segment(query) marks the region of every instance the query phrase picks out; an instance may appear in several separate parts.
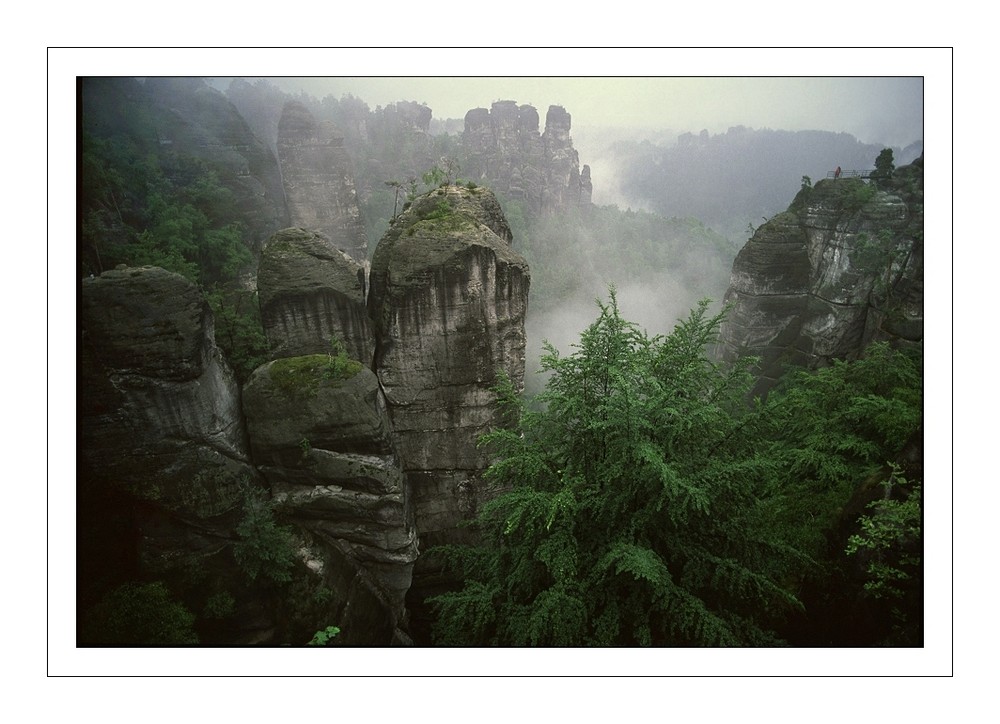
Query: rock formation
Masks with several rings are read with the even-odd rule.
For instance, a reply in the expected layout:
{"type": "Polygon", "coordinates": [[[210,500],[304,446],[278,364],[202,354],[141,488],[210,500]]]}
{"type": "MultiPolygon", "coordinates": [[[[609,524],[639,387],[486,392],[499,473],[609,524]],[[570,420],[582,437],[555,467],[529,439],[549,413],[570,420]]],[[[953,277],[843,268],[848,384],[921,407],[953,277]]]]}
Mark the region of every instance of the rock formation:
{"type": "Polygon", "coordinates": [[[405,624],[404,598],[410,585],[413,563],[417,555],[416,536],[401,469],[391,441],[388,418],[375,374],[360,364],[323,355],[278,359],[256,370],[244,388],[244,406],[254,459],[269,485],[280,511],[304,533],[303,551],[308,551],[307,565],[323,580],[332,600],[328,603],[331,617],[343,631],[341,643],[385,644],[408,641],[399,628],[405,624]]]}
{"type": "Polygon", "coordinates": [[[457,523],[473,514],[484,493],[478,476],[490,464],[486,453],[476,445],[478,438],[497,422],[493,387],[502,371],[518,386],[523,385],[525,338],[524,326],[529,284],[528,263],[510,247],[511,234],[495,197],[487,189],[446,186],[417,199],[393,224],[380,242],[373,257],[369,303],[376,334],[376,370],[386,397],[398,449],[413,493],[416,519],[422,547],[455,537],[457,523]]]}
{"type": "Polygon", "coordinates": [[[237,382],[214,342],[212,313],[199,288],[181,276],[155,267],[117,269],[83,281],[81,313],[79,421],[79,570],[82,601],[90,590],[115,583],[113,576],[125,572],[148,579],[159,578],[191,590],[192,580],[213,570],[220,581],[234,575],[230,553],[233,517],[240,504],[240,483],[257,478],[248,453],[237,382]]]}
{"type": "Polygon", "coordinates": [[[325,122],[318,123],[303,104],[290,100],[284,106],[278,128],[278,154],[285,197],[291,225],[317,231],[330,239],[335,246],[362,264],[367,258],[367,240],[351,172],[349,158],[344,148],[342,137],[332,124],[325,122]]]}
{"type": "Polygon", "coordinates": [[[342,342],[347,355],[371,367],[374,347],[369,319],[365,304],[365,275],[363,266],[333,246],[330,240],[318,233],[299,228],[289,228],[276,233],[267,241],[262,252],[257,281],[262,322],[271,346],[273,358],[331,353],[331,338],[342,342]]]}
{"type": "Polygon", "coordinates": [[[832,359],[855,359],[872,341],[887,340],[899,346],[922,344],[923,291],[923,159],[896,170],[894,178],[880,188],[859,179],[822,180],[813,187],[804,187],[788,210],[760,226],[735,259],[726,302],[735,305],[721,332],[721,354],[725,359],[747,354],[761,357],[759,389],[767,389],[789,364],[810,367],[825,365],[832,359]]]}
{"type": "MultiPolygon", "coordinates": [[[[204,644],[304,643],[317,631],[334,624],[342,630],[335,643],[379,645],[410,643],[408,602],[420,546],[462,539],[460,525],[489,494],[480,476],[492,461],[476,442],[499,422],[494,388],[503,372],[518,389],[523,385],[529,267],[511,245],[512,235],[496,197],[486,188],[447,185],[413,201],[392,223],[373,259],[370,290],[366,290],[365,242],[344,153],[336,134],[291,102],[281,117],[278,144],[289,208],[298,226],[270,232],[261,246],[255,284],[272,360],[252,371],[242,391],[215,342],[213,314],[199,286],[158,267],[121,268],[82,281],[80,327],[78,611],[88,624],[82,644],[119,641],[91,626],[108,593],[135,582],[161,583],[170,599],[195,614],[196,633],[204,644]],[[331,346],[331,337],[343,341],[342,353],[331,346]]],[[[176,98],[177,116],[193,123],[183,134],[180,121],[168,145],[200,137],[197,97],[210,106],[218,100],[199,85],[165,81],[150,88],[162,99],[176,98]]],[[[420,139],[430,118],[426,107],[396,104],[392,118],[420,139]]],[[[202,150],[234,159],[232,148],[217,148],[208,140],[202,150]]],[[[537,184],[531,167],[524,167],[528,184],[537,184]]]]}
{"type": "Polygon", "coordinates": [[[549,106],[544,134],[539,134],[539,114],[531,105],[518,105],[513,101],[499,101],[492,104],[491,109],[479,108],[471,110],[466,114],[463,147],[466,160],[463,175],[488,182],[491,187],[506,195],[524,201],[535,211],[553,210],[591,203],[592,188],[589,165],[580,170],[578,153],[572,146],[570,135],[571,117],[561,106],[549,106]]]}
{"type": "Polygon", "coordinates": [[[85,443],[81,450],[100,477],[125,483],[136,496],[156,502],[169,509],[203,517],[229,510],[235,500],[233,486],[218,484],[223,480],[234,481],[251,472],[240,411],[239,388],[214,341],[212,314],[199,288],[179,275],[155,267],[123,268],[83,281],[81,345],[88,392],[81,396],[81,413],[88,423],[82,427],[85,443]],[[198,478],[211,466],[219,480],[210,486],[198,478]]]}

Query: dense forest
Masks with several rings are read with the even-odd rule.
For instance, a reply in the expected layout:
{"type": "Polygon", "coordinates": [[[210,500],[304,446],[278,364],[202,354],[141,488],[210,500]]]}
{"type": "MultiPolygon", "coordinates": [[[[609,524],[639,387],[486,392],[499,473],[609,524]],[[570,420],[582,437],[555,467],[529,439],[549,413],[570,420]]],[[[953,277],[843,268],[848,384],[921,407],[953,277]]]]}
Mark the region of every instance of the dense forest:
{"type": "MultiPolygon", "coordinates": [[[[722,361],[717,353],[720,330],[732,308],[722,303],[738,249],[731,240],[765,201],[739,181],[769,168],[765,146],[784,145],[803,167],[779,171],[807,191],[810,135],[744,129],[716,138],[685,136],[672,148],[622,144],[617,150],[621,189],[649,212],[583,203],[539,212],[527,199],[496,193],[514,248],[531,266],[526,377],[522,385],[502,375],[494,389],[503,424],[480,437],[492,461],[483,476],[493,495],[476,506],[461,538],[422,550],[430,577],[408,633],[419,646],[921,646],[923,641],[922,514],[922,361],[919,349],[876,340],[856,355],[811,369],[791,367],[767,394],[754,394],[756,357],[722,361]],[[715,187],[715,199],[696,196],[705,186],[715,187]]],[[[276,155],[281,107],[292,100],[340,130],[372,259],[379,241],[417,209],[428,208],[418,223],[447,220],[454,211],[431,195],[452,188],[490,188],[491,179],[464,174],[471,165],[455,123],[431,123],[431,109],[406,102],[372,109],[360,98],[293,96],[264,81],[235,81],[222,93],[197,80],[86,79],[81,86],[78,261],[81,280],[124,266],[157,266],[195,283],[213,311],[215,339],[242,388],[270,357],[256,284],[257,266],[268,237],[288,225],[276,155]]],[[[105,557],[122,542],[93,523],[108,500],[124,530],[135,511],[119,494],[80,500],[79,612],[81,644],[227,644],[240,597],[304,596],[317,611],[330,595],[293,577],[292,533],[264,487],[246,486],[234,513],[233,556],[245,579],[238,590],[216,590],[196,608],[175,585],[140,572],[126,551],[105,557]]],[[[349,378],[370,361],[349,361],[335,339],[323,361],[324,384],[349,378]]],[[[345,622],[329,620],[325,629],[299,610],[280,607],[316,630],[311,645],[337,645],[345,622]]],[[[873,165],[871,149],[840,133],[843,165],[873,165]]],[[[874,250],[873,275],[889,283],[894,260],[874,250]]],[[[891,152],[867,186],[891,190],[891,152]]],[[[875,287],[872,299],[887,300],[890,291],[875,287]]]]}

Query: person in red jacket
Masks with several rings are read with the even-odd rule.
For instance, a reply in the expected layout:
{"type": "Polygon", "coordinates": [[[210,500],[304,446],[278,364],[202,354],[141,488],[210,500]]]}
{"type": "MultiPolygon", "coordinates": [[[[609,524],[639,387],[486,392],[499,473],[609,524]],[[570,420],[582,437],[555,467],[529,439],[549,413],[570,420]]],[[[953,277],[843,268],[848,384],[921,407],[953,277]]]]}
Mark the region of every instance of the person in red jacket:
{"type": "Polygon", "coordinates": [[[841,167],[838,165],[835,170],[834,178],[838,180],[841,175],[841,167]]]}

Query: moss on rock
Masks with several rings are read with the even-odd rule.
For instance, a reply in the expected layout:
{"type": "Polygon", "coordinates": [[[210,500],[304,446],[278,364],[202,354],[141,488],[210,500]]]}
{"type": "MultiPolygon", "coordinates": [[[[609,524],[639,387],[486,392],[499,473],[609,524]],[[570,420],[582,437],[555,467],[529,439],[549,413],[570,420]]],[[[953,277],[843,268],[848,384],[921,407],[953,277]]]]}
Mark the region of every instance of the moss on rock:
{"type": "Polygon", "coordinates": [[[324,385],[335,385],[356,375],[364,367],[361,363],[342,356],[322,355],[309,355],[298,357],[277,359],[268,367],[268,374],[275,387],[288,396],[295,397],[312,396],[324,385]]]}

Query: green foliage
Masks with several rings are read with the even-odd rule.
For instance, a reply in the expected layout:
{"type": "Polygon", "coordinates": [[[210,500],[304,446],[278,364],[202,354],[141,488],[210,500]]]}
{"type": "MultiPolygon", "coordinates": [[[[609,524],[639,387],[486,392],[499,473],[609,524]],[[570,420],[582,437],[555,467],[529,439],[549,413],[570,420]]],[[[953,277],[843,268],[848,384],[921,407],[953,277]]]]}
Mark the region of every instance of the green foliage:
{"type": "Polygon", "coordinates": [[[895,170],[892,148],[884,148],[878,155],[875,161],[875,169],[869,176],[877,186],[884,188],[892,178],[895,170]]]}
{"type": "Polygon", "coordinates": [[[109,592],[86,616],[81,633],[82,642],[89,644],[137,645],[163,645],[196,644],[200,642],[193,628],[195,616],[182,605],[173,600],[162,582],[147,583],[128,583],[109,592]]]}
{"type": "Polygon", "coordinates": [[[206,294],[215,318],[215,338],[230,364],[240,384],[246,381],[255,369],[266,362],[268,358],[268,341],[263,329],[256,299],[256,293],[243,290],[225,290],[220,286],[216,286],[206,294]]]}
{"type": "Polygon", "coordinates": [[[826,532],[835,524],[844,507],[864,481],[879,471],[885,460],[895,458],[922,426],[922,375],[917,360],[882,343],[870,346],[863,358],[853,362],[837,361],[825,369],[793,372],[770,395],[761,420],[767,424],[759,431],[768,444],[760,446],[772,465],[772,493],[768,501],[769,514],[782,525],[799,547],[817,557],[822,556],[826,532]]]}
{"type": "Polygon", "coordinates": [[[867,507],[872,512],[859,518],[861,532],[849,538],[845,553],[866,559],[868,578],[863,589],[875,598],[903,599],[905,589],[912,589],[914,582],[919,582],[921,557],[920,548],[922,512],[921,487],[919,482],[912,485],[902,476],[900,467],[892,465],[890,477],[883,483],[885,491],[883,498],[872,502],[867,507]]]}
{"type": "Polygon", "coordinates": [[[119,264],[160,266],[207,286],[230,280],[252,264],[253,257],[243,238],[243,230],[231,191],[221,184],[215,171],[199,160],[189,157],[164,157],[145,152],[133,142],[117,137],[105,139],[85,135],[82,171],[82,231],[85,271],[98,273],[119,264]]]}
{"type": "Polygon", "coordinates": [[[331,336],[330,343],[330,350],[323,373],[324,379],[335,381],[349,379],[358,373],[362,367],[361,363],[348,357],[344,344],[341,340],[331,336]]]}
{"type": "Polygon", "coordinates": [[[240,567],[251,580],[268,579],[276,583],[290,582],[294,556],[293,543],[290,528],[279,526],[275,520],[273,503],[264,490],[246,481],[241,486],[243,497],[243,515],[235,530],[240,540],[233,546],[234,556],[240,567]]]}
{"type": "Polygon", "coordinates": [[[333,626],[329,626],[320,631],[317,631],[307,645],[312,646],[327,646],[341,631],[339,627],[333,626]]]}
{"type": "Polygon", "coordinates": [[[315,396],[323,386],[335,386],[341,382],[356,375],[364,367],[361,363],[348,357],[341,346],[336,346],[332,344],[330,353],[278,359],[273,361],[269,368],[270,379],[281,392],[287,396],[301,398],[315,396]]]}
{"type": "Polygon", "coordinates": [[[436,204],[419,217],[420,220],[437,220],[446,219],[454,213],[452,208],[446,199],[440,199],[436,204]]]}
{"type": "Polygon", "coordinates": [[[498,389],[502,404],[518,425],[489,433],[483,441],[497,457],[486,477],[506,492],[483,505],[477,522],[485,545],[473,548],[452,547],[441,553],[464,578],[464,587],[431,600],[439,615],[435,633],[440,643],[523,645],[725,645],[774,643],[770,628],[799,602],[781,584],[796,557],[770,525],[758,501],[767,481],[753,451],[753,416],[746,413],[743,400],[750,381],[745,364],[725,369],[708,360],[705,347],[714,341],[722,316],[709,316],[705,301],[666,338],[651,338],[620,316],[613,289],[609,304],[599,303],[600,317],[582,335],[576,353],[563,358],[550,347],[542,367],[553,374],[537,405],[524,406],[507,383],[498,389]]]}
{"type": "Polygon", "coordinates": [[[541,364],[551,376],[544,392],[529,403],[518,398],[508,380],[497,387],[502,414],[513,426],[492,431],[481,440],[496,460],[485,474],[492,486],[504,492],[481,506],[476,522],[482,544],[435,549],[462,582],[461,588],[430,599],[437,614],[435,641],[448,645],[778,645],[789,623],[803,615],[798,592],[804,581],[822,581],[844,557],[827,546],[828,537],[844,522],[843,511],[886,460],[898,455],[919,432],[922,420],[921,377],[918,361],[883,344],[872,345],[864,359],[792,375],[763,402],[749,399],[751,359],[725,366],[708,357],[724,313],[710,315],[705,301],[665,337],[651,337],[620,316],[613,289],[597,320],[584,331],[574,353],[564,357],[550,347],[541,364]]]}
{"type": "Polygon", "coordinates": [[[205,603],[202,615],[207,619],[223,619],[232,615],[235,611],[235,600],[231,593],[227,591],[222,591],[209,596],[205,603]]]}
{"type": "Polygon", "coordinates": [[[330,602],[333,597],[333,591],[326,586],[320,585],[314,590],[312,597],[315,604],[320,605],[324,605],[330,602]]]}
{"type": "Polygon", "coordinates": [[[861,209],[873,199],[876,191],[875,186],[859,181],[847,180],[851,182],[850,186],[844,185],[847,191],[844,201],[844,205],[846,209],[854,211],[861,209]]]}
{"type": "Polygon", "coordinates": [[[444,182],[446,177],[446,171],[436,165],[422,174],[422,180],[425,185],[431,188],[435,188],[444,182]]]}
{"type": "Polygon", "coordinates": [[[890,464],[888,476],[883,483],[883,496],[867,505],[868,512],[857,520],[859,531],[848,538],[844,552],[864,566],[863,601],[866,596],[874,609],[882,613],[885,622],[880,630],[879,645],[921,646],[923,626],[922,525],[922,487],[920,483],[907,480],[898,465],[890,464]]]}

